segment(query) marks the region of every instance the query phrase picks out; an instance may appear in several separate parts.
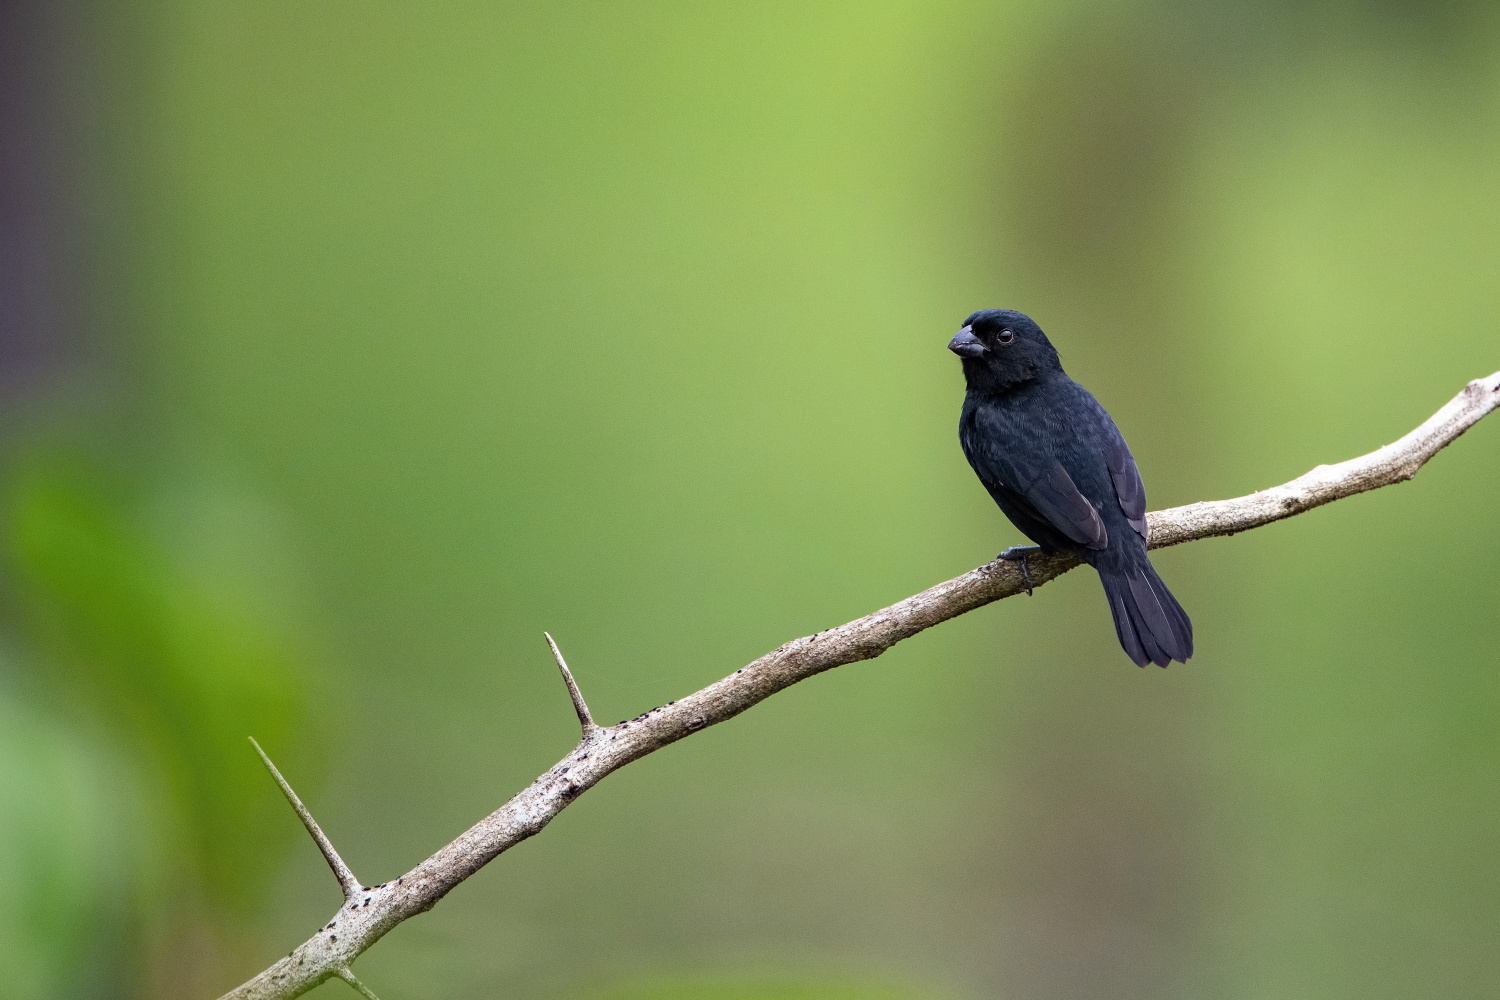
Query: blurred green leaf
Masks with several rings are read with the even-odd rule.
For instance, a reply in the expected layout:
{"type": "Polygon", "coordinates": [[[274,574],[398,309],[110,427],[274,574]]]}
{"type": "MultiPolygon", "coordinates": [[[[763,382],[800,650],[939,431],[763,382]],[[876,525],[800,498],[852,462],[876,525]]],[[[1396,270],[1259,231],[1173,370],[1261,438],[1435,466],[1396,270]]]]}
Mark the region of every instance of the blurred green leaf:
{"type": "Polygon", "coordinates": [[[125,480],[77,453],[40,453],[16,470],[12,483],[7,539],[17,584],[41,648],[69,668],[74,690],[89,700],[92,711],[122,727],[163,771],[187,829],[191,858],[214,898],[239,908],[253,901],[270,881],[271,860],[292,834],[282,804],[248,750],[246,736],[253,734],[274,752],[283,752],[296,741],[305,708],[304,664],[285,636],[277,633],[243,596],[179,565],[165,545],[145,530],[139,511],[131,506],[125,480]]]}
{"type": "Polygon", "coordinates": [[[2,681],[12,665],[0,661],[0,901],[0,996],[13,1000],[77,997],[90,973],[98,972],[95,961],[101,940],[118,931],[119,920],[128,910],[130,837],[123,834],[119,792],[97,754],[77,740],[60,720],[38,714],[13,698],[2,681]]]}

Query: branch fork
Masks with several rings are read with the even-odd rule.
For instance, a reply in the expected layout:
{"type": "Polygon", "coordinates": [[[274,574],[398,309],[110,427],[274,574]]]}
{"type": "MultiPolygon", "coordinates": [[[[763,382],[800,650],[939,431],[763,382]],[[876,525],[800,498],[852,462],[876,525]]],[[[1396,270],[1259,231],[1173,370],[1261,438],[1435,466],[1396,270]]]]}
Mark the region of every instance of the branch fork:
{"type": "MultiPolygon", "coordinates": [[[[347,910],[351,915],[368,907],[375,894],[383,890],[385,886],[369,887],[362,886],[317,823],[306,806],[257,741],[251,736],[250,741],[319,849],[340,885],[346,903],[339,913],[308,942],[288,956],[287,963],[297,957],[297,966],[303,966],[306,956],[298,957],[298,953],[323,937],[327,931],[328,951],[336,955],[341,951],[334,946],[338,940],[340,921],[347,910]]],[[[332,965],[318,981],[337,975],[370,1000],[380,999],[357,978],[349,966],[355,956],[351,955],[345,963],[332,965]]],[[[346,930],[345,937],[352,942],[354,936],[346,930]]],[[[344,920],[346,925],[354,921],[344,920]]]]}
{"type": "MultiPolygon", "coordinates": [[[[827,669],[879,656],[890,646],[925,629],[998,600],[1037,588],[1081,563],[1071,553],[1037,553],[1022,564],[1000,558],[858,620],[790,642],[699,691],[614,726],[597,726],[552,636],[545,635],[570,696],[583,735],[571,752],[515,797],[394,882],[362,887],[296,794],[257,743],[258,752],[339,881],[346,902],[333,919],[287,956],[221,1000],[290,1000],[337,975],[369,1000],[375,996],[352,972],[352,961],[402,921],[432,908],[445,894],[501,853],[537,833],[568,804],[614,770],[711,725],[725,721],[783,689],[827,669]]],[[[1397,441],[1361,457],[1334,465],[1322,465],[1288,483],[1235,499],[1197,503],[1148,514],[1151,549],[1249,530],[1354,494],[1411,479],[1426,462],[1500,404],[1500,374],[1473,381],[1432,417],[1397,441]]]]}

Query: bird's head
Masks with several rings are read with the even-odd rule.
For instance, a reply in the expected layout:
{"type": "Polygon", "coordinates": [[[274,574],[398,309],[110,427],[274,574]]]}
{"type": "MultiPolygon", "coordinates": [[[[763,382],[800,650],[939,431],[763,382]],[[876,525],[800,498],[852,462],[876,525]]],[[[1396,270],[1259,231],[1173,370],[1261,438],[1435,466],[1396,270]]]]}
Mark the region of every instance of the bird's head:
{"type": "Polygon", "coordinates": [[[949,344],[949,349],[961,357],[968,387],[998,391],[1016,386],[1050,372],[1062,372],[1059,357],[1043,332],[1031,318],[1014,310],[988,309],[975,312],[966,319],[962,328],[949,344]]]}

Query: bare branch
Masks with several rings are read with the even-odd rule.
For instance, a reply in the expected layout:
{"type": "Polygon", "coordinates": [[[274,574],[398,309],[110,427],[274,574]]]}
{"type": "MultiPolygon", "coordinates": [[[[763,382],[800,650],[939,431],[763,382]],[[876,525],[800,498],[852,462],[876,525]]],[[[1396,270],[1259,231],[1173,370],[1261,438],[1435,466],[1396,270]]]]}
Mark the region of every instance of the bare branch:
{"type": "Polygon", "coordinates": [[[1288,483],[1236,499],[1201,502],[1149,515],[1151,549],[1214,536],[1233,534],[1301,513],[1334,500],[1412,479],[1426,462],[1500,404],[1500,371],[1486,378],[1473,381],[1429,419],[1397,441],[1362,456],[1334,465],[1321,465],[1288,483]]]}
{"type": "Polygon", "coordinates": [[[361,892],[361,885],[322,831],[306,807],[255,739],[251,736],[250,741],[318,847],[341,886],[346,902],[352,903],[361,892]]]}
{"type": "Polygon", "coordinates": [[[556,643],[549,633],[544,632],[544,636],[554,656],[567,688],[581,726],[583,739],[588,740],[598,729],[593,720],[579,688],[574,679],[556,643]]]}
{"type": "MultiPolygon", "coordinates": [[[[876,657],[896,643],[934,625],[1027,589],[1018,564],[998,559],[877,612],[841,626],[792,641],[701,690],[615,726],[600,728],[527,788],[396,881],[370,889],[289,956],[227,995],[222,1000],[290,1000],[335,975],[348,979],[351,961],[402,921],[430,909],[453,888],[505,850],[536,834],[569,803],[614,770],[702,729],[731,718],[786,687],[830,668],[876,657]]],[[[1152,548],[1248,530],[1360,492],[1408,480],[1439,451],[1500,404],[1499,372],[1469,385],[1429,420],[1396,442],[1364,456],[1332,466],[1321,466],[1286,484],[1232,500],[1199,503],[1148,514],[1152,548]]],[[[1060,553],[1029,558],[1031,585],[1037,588],[1079,564],[1076,556],[1060,553]]],[[[583,724],[589,724],[586,710],[559,653],[557,658],[583,724]]],[[[322,847],[326,842],[283,780],[282,787],[322,847]]],[[[329,846],[324,850],[333,865],[337,858],[329,846]]]]}

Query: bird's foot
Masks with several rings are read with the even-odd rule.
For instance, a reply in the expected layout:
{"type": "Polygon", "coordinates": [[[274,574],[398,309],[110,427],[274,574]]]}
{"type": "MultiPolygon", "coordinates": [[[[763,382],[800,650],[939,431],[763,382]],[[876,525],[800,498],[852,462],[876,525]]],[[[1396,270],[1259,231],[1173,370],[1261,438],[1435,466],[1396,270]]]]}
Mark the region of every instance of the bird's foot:
{"type": "Polygon", "coordinates": [[[1013,546],[997,555],[997,560],[1004,560],[1017,562],[1020,568],[1028,596],[1033,594],[1033,585],[1029,573],[1027,558],[1031,555],[1041,552],[1040,546],[1013,546]]]}

